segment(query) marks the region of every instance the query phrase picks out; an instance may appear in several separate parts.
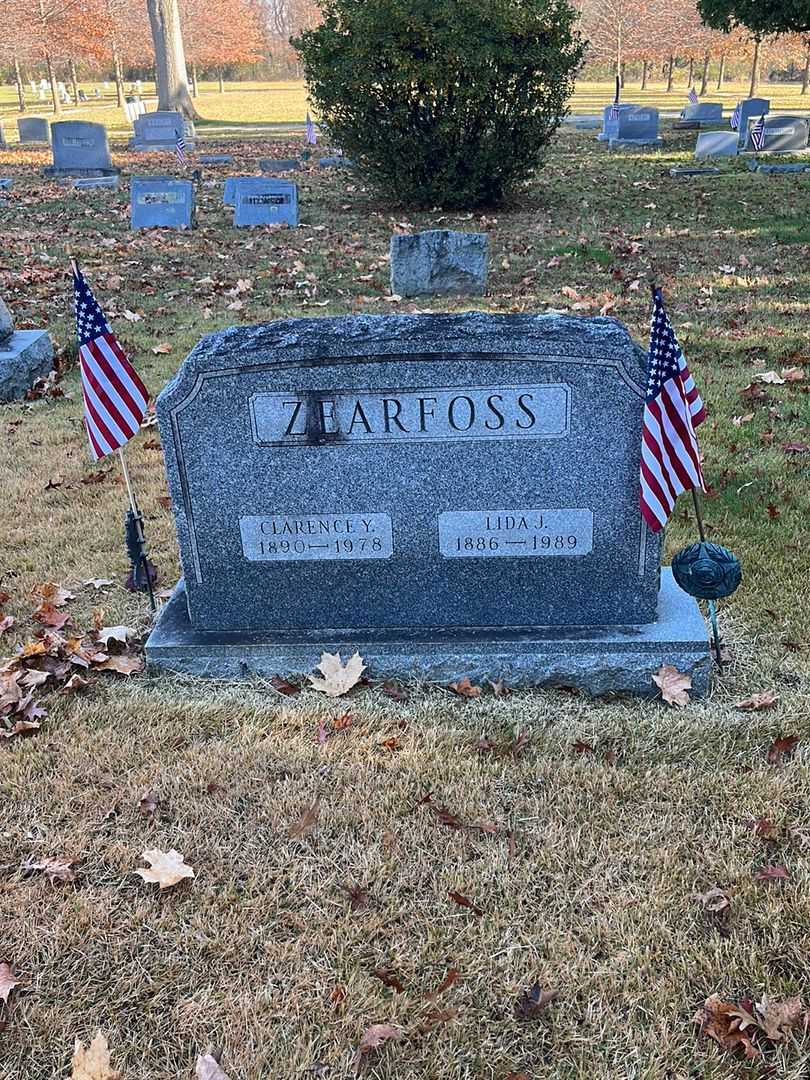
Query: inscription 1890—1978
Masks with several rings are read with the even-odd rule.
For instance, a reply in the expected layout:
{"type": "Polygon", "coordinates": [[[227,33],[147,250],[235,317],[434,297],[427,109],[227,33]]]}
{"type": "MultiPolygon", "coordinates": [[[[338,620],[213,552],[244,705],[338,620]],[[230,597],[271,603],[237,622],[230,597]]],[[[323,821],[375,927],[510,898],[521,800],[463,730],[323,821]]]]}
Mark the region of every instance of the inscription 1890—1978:
{"type": "Polygon", "coordinates": [[[562,383],[524,386],[430,388],[384,391],[267,392],[255,394],[250,401],[254,439],[259,445],[294,446],[356,442],[424,441],[453,439],[560,438],[569,432],[570,388],[562,383]]]}

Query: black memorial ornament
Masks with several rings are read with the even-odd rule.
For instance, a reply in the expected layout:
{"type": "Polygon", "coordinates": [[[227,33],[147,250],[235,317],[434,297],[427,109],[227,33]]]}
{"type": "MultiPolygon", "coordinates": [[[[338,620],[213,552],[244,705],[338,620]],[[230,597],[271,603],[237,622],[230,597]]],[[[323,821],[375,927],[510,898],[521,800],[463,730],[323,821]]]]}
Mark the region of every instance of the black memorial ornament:
{"type": "Polygon", "coordinates": [[[697,598],[712,601],[729,596],[739,587],[742,577],[741,565],[737,557],[729,550],[721,546],[704,540],[685,547],[673,557],[671,565],[673,575],[679,587],[689,594],[697,598]]]}

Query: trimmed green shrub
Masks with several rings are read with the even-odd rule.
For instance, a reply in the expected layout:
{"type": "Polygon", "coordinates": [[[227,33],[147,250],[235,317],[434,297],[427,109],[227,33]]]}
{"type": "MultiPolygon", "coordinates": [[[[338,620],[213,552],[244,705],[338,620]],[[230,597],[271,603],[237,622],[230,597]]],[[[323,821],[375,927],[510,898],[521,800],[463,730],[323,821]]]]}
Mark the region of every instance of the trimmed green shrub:
{"type": "Polygon", "coordinates": [[[361,176],[387,196],[408,205],[466,208],[497,204],[542,161],[543,152],[563,118],[584,50],[576,25],[577,16],[567,0],[323,0],[323,23],[292,41],[301,57],[311,97],[333,141],[356,163],[361,176]]]}

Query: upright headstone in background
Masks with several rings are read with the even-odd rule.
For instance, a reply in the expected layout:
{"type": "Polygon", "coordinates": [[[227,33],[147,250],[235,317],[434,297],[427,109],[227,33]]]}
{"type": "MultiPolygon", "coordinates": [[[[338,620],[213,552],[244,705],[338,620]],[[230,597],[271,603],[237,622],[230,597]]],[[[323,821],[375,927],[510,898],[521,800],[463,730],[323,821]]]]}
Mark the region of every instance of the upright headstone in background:
{"type": "Polygon", "coordinates": [[[225,206],[235,207],[236,201],[236,191],[238,183],[242,180],[250,179],[254,179],[253,177],[237,176],[228,176],[225,181],[223,197],[223,202],[225,206]]]}
{"type": "Polygon", "coordinates": [[[737,134],[738,138],[738,149],[747,150],[751,149],[749,132],[750,122],[757,120],[760,116],[767,115],[770,109],[770,100],[761,98],[750,98],[742,100],[739,104],[739,122],[737,134]]]}
{"type": "Polygon", "coordinates": [[[51,140],[50,125],[47,119],[36,117],[18,118],[17,124],[20,144],[49,144],[51,140]]]}
{"type": "Polygon", "coordinates": [[[748,149],[755,152],[772,153],[802,153],[807,150],[810,139],[810,119],[800,116],[771,114],[766,117],[764,125],[764,143],[761,150],[755,151],[749,134],[748,149]]]}
{"type": "Polygon", "coordinates": [[[4,150],[8,148],[7,147],[5,136],[3,128],[2,120],[0,120],[0,149],[4,150]]]}
{"type": "Polygon", "coordinates": [[[186,142],[188,149],[193,149],[193,124],[190,132],[181,113],[174,111],[157,111],[155,112],[146,112],[136,117],[133,123],[134,135],[129,144],[130,151],[174,151],[178,140],[182,136],[186,142]]]}
{"type": "Polygon", "coordinates": [[[37,330],[15,331],[11,313],[0,297],[0,401],[22,400],[37,379],[46,377],[52,369],[53,349],[49,335],[43,331],[37,330]]]}
{"type": "Polygon", "coordinates": [[[160,227],[183,229],[192,228],[194,213],[194,187],[192,181],[180,180],[167,177],[133,177],[131,184],[131,228],[136,229],[160,227]]]}
{"type": "Polygon", "coordinates": [[[738,153],[738,137],[735,131],[714,131],[699,134],[697,140],[695,151],[696,160],[718,157],[735,157],[738,153]]]}
{"type": "Polygon", "coordinates": [[[593,692],[654,690],[650,677],[663,662],[691,674],[698,693],[706,688],[709,660],[705,626],[695,601],[679,590],[668,570],[659,575],[661,539],[650,533],[639,512],[639,467],[646,375],[645,355],[614,319],[472,314],[291,320],[255,327],[235,327],[203,339],[159,398],[157,408],[185,576],[147,643],[147,659],[170,669],[225,677],[313,670],[324,651],[361,652],[373,677],[503,678],[510,684],[570,684],[593,692]]]}
{"type": "Polygon", "coordinates": [[[647,106],[620,106],[618,118],[606,117],[604,121],[604,135],[610,146],[639,145],[637,146],[656,145],[662,141],[659,134],[659,114],[657,109],[647,106]]]}
{"type": "Polygon", "coordinates": [[[415,234],[400,234],[392,236],[390,243],[390,272],[392,293],[409,297],[421,295],[479,295],[485,292],[487,282],[489,239],[486,233],[466,233],[447,230],[429,230],[415,234]]]}
{"type": "Polygon", "coordinates": [[[684,108],[681,113],[681,119],[685,121],[692,121],[702,124],[712,124],[721,123],[723,119],[723,103],[701,102],[694,105],[689,105],[684,108]]]}
{"type": "Polygon", "coordinates": [[[298,206],[297,187],[294,183],[269,177],[250,177],[237,180],[234,192],[235,203],[234,226],[245,227],[278,224],[285,224],[291,227],[298,226],[298,206]]]}
{"type": "Polygon", "coordinates": [[[112,165],[106,130],[103,125],[84,121],[63,121],[52,124],[51,129],[53,153],[53,165],[44,170],[45,175],[49,177],[71,176],[76,177],[89,177],[115,175],[121,171],[112,165]]]}

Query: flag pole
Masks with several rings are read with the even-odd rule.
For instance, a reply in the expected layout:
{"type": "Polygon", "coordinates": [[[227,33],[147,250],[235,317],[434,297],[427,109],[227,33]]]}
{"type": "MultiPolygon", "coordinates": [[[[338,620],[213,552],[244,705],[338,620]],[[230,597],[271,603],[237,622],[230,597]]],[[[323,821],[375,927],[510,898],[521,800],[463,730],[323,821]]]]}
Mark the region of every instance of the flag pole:
{"type": "MultiPolygon", "coordinates": [[[[707,602],[711,622],[716,662],[722,674],[723,665],[717,616],[717,605],[715,600],[709,598],[707,602]]],[[[707,543],[706,538],[699,495],[693,487],[691,491],[700,540],[702,544],[707,543]]]]}

